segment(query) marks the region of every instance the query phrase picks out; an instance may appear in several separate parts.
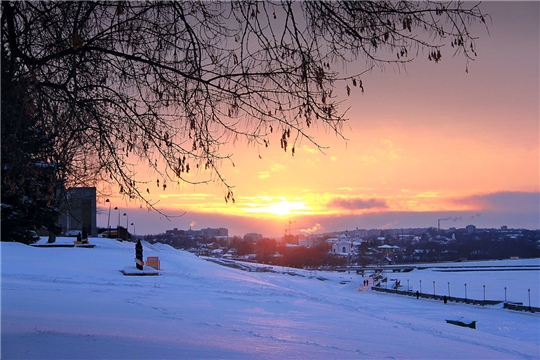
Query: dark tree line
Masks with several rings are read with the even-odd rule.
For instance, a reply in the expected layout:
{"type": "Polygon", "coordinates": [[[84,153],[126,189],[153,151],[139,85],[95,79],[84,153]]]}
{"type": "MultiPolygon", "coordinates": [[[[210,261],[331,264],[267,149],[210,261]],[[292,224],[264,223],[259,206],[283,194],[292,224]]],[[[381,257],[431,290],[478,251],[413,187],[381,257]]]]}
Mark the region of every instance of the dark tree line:
{"type": "Polygon", "coordinates": [[[221,152],[222,144],[243,140],[261,147],[276,145],[294,154],[298,141],[309,141],[319,146],[312,132],[313,124],[322,125],[340,136],[346,117],[336,90],[363,92],[362,72],[386,64],[403,65],[419,56],[438,62],[444,54],[462,54],[467,60],[476,56],[474,39],[469,30],[471,22],[486,22],[477,4],[456,2],[324,1],[320,2],[256,1],[211,2],[203,1],[131,2],[3,1],[1,9],[2,76],[2,240],[21,240],[22,233],[41,228],[56,231],[56,217],[63,191],[71,186],[109,183],[126,197],[140,200],[152,209],[156,205],[151,196],[156,186],[162,191],[175,182],[217,182],[223,184],[225,201],[235,201],[232,187],[218,170],[222,163],[233,163],[232,155],[221,152]],[[137,163],[145,163],[156,172],[152,184],[137,178],[137,163]],[[343,65],[365,61],[365,67],[357,73],[347,74],[343,65]],[[46,214],[47,220],[40,220],[34,213],[46,214]],[[194,172],[200,175],[196,178],[187,177],[194,172]]]}

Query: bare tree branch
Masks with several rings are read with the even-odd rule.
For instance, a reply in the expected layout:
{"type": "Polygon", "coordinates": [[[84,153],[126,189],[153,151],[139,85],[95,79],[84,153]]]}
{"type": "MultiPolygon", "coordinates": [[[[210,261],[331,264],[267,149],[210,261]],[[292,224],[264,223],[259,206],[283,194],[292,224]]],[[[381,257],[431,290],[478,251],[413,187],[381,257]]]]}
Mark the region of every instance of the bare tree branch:
{"type": "Polygon", "coordinates": [[[232,186],[220,173],[219,164],[232,158],[220,150],[228,141],[241,139],[267,147],[275,137],[284,150],[294,152],[297,141],[305,139],[323,148],[308,132],[313,124],[322,124],[342,137],[346,111],[340,107],[344,99],[335,94],[336,88],[363,91],[362,73],[376,66],[407,64],[425,50],[429,59],[438,63],[446,46],[469,60],[474,59],[474,38],[468,30],[471,22],[486,22],[477,4],[456,2],[362,1],[324,1],[142,2],[112,2],[2,2],[2,65],[13,86],[24,86],[26,106],[38,114],[36,126],[51,138],[50,162],[62,165],[65,170],[58,175],[65,186],[106,181],[117,184],[126,196],[141,199],[151,208],[155,205],[144,192],[148,185],[136,181],[136,171],[129,162],[132,156],[148,164],[165,181],[192,182],[185,174],[198,170],[208,170],[210,175],[199,182],[217,181],[225,186],[225,201],[234,201],[232,186]],[[360,59],[366,60],[365,68],[350,76],[338,70],[360,59]]]}

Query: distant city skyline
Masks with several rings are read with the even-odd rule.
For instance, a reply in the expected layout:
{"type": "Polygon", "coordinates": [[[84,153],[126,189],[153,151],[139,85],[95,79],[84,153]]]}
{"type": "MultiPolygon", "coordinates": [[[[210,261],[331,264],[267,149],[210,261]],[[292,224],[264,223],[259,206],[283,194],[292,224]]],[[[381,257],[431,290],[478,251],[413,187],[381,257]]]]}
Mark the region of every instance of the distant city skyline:
{"type": "MultiPolygon", "coordinates": [[[[492,17],[487,22],[489,32],[479,23],[471,27],[474,35],[480,37],[476,42],[477,59],[468,63],[460,57],[453,58],[448,48],[439,64],[427,60],[427,54],[418,54],[416,60],[404,69],[394,67],[376,68],[362,77],[365,93],[353,92],[343,106],[348,109],[349,128],[344,129],[345,141],[322,129],[314,129],[311,135],[325,148],[323,153],[305,139],[298,147],[294,158],[280,149],[278,137],[265,149],[239,143],[228,143],[224,152],[232,154],[235,167],[225,161],[220,168],[228,183],[234,186],[236,204],[226,203],[223,198],[224,188],[213,184],[200,185],[168,184],[166,192],[155,186],[149,186],[150,198],[163,213],[174,216],[171,221],[140,207],[139,203],[111,197],[112,204],[126,212],[140,234],[159,233],[171,228],[188,229],[192,222],[199,228],[224,227],[233,235],[257,232],[269,237],[282,236],[289,223],[293,233],[329,232],[343,229],[437,227],[437,219],[451,218],[440,226],[461,228],[471,224],[481,228],[540,228],[539,81],[539,2],[486,2],[480,8],[492,17]]],[[[108,209],[103,198],[98,199],[98,226],[106,226],[108,209]]],[[[155,185],[156,177],[140,164],[139,177],[155,185]]],[[[206,174],[202,171],[188,175],[195,181],[206,174]]]]}
{"type": "MultiPolygon", "coordinates": [[[[282,238],[289,229],[289,218],[283,217],[278,219],[250,218],[223,216],[216,215],[210,219],[200,214],[185,215],[168,220],[154,212],[149,212],[143,209],[129,209],[130,223],[134,221],[138,235],[164,233],[175,228],[179,230],[199,230],[209,228],[227,228],[229,236],[243,236],[248,233],[259,233],[268,238],[282,238]],[[140,223],[146,224],[141,230],[140,223]],[[149,222],[149,218],[155,220],[149,222]]],[[[371,214],[356,218],[346,217],[335,218],[328,221],[332,226],[324,226],[318,223],[310,229],[305,226],[315,221],[308,218],[298,218],[298,222],[291,217],[291,234],[296,235],[302,234],[307,235],[346,231],[353,231],[357,229],[381,229],[438,228],[438,219],[443,219],[442,213],[424,213],[371,214]],[[401,219],[393,224],[384,222],[388,219],[384,217],[401,219]],[[409,224],[402,226],[398,224],[409,224]]],[[[453,215],[451,220],[441,221],[441,231],[451,228],[464,229],[468,225],[473,225],[480,229],[488,228],[499,229],[505,225],[510,229],[520,229],[539,230],[540,226],[534,227],[525,225],[535,218],[523,218],[523,222],[504,222],[504,214],[489,213],[484,216],[480,213],[460,213],[462,216],[453,215]],[[492,225],[498,218],[500,222],[498,225],[492,225]]],[[[98,223],[100,227],[106,227],[107,213],[103,208],[98,215],[98,223]]],[[[111,227],[116,227],[117,223],[111,220],[111,227]]],[[[126,223],[121,223],[121,227],[125,227],[126,223]]],[[[130,233],[134,228],[130,226],[130,233]]]]}

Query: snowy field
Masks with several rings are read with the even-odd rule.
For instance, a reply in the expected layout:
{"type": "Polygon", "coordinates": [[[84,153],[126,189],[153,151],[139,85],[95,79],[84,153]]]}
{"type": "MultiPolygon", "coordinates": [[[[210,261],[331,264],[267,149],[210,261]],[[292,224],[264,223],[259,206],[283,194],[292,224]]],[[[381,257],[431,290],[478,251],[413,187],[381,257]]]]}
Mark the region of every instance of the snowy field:
{"type": "MultiPolygon", "coordinates": [[[[364,278],[355,274],[292,270],[296,275],[267,272],[247,272],[219,265],[161,244],[151,245],[144,243],[144,256],[159,256],[162,269],[159,276],[124,276],[119,270],[134,265],[134,244],[97,238],[89,240],[96,248],[38,248],[16,243],[1,243],[2,273],[1,296],[2,304],[1,359],[356,359],[377,358],[412,359],[540,359],[540,314],[507,310],[500,305],[486,307],[454,303],[376,292],[362,286],[364,278]],[[477,320],[477,329],[449,325],[444,320],[461,318],[477,320]]],[[[528,289],[531,289],[531,306],[539,306],[539,271],[444,272],[428,269],[388,275],[417,290],[422,279],[422,292],[432,293],[434,280],[437,294],[447,294],[449,281],[451,295],[462,297],[467,282],[469,298],[483,299],[483,284],[488,299],[503,300],[506,285],[508,300],[528,304],[528,289]]],[[[520,261],[538,266],[539,260],[520,261]]],[[[74,239],[58,239],[68,243],[74,239]]]]}

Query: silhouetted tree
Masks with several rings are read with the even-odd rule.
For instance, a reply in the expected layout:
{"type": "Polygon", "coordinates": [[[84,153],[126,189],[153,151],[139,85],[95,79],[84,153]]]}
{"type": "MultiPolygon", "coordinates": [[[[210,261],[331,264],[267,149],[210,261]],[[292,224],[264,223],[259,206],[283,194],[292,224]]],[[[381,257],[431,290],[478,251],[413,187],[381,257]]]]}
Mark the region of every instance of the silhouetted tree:
{"type": "Polygon", "coordinates": [[[254,253],[255,246],[254,245],[252,241],[243,241],[245,240],[238,238],[236,238],[231,241],[231,246],[236,249],[236,255],[241,256],[252,254],[254,253]]]}
{"type": "Polygon", "coordinates": [[[277,251],[278,246],[276,241],[272,239],[263,238],[256,243],[255,248],[255,252],[257,256],[257,262],[262,263],[268,263],[272,262],[277,251]]]}
{"type": "MultiPolygon", "coordinates": [[[[36,230],[46,229],[55,234],[59,232],[59,228],[56,223],[59,215],[58,195],[61,188],[58,177],[62,164],[56,161],[51,151],[52,145],[49,135],[43,132],[39,127],[40,115],[28,101],[27,90],[27,84],[17,82],[10,78],[9,64],[2,61],[1,109],[2,113],[1,129],[2,137],[1,147],[2,155],[1,159],[2,233],[2,241],[16,241],[28,244],[37,242],[36,230]]],[[[2,60],[6,54],[2,49],[2,60]]]]}
{"type": "MultiPolygon", "coordinates": [[[[456,2],[322,1],[293,2],[289,1],[266,2],[250,1],[216,2],[197,1],[109,2],[57,2],[3,1],[1,15],[2,67],[7,66],[9,83],[2,83],[8,92],[24,83],[24,101],[17,103],[18,111],[34,117],[36,131],[52,141],[50,149],[62,167],[50,167],[63,173],[56,176],[64,187],[107,181],[118,186],[124,196],[142,199],[151,208],[154,204],[149,197],[150,187],[135,180],[135,161],[145,162],[156,171],[156,185],[164,190],[169,182],[198,182],[219,181],[225,186],[225,201],[235,201],[231,187],[221,175],[218,166],[224,160],[232,160],[229,154],[223,154],[220,149],[224,143],[244,139],[259,146],[268,146],[275,141],[281,148],[294,154],[297,142],[304,138],[318,146],[309,129],[317,122],[341,135],[346,110],[339,108],[341,100],[334,90],[338,88],[349,94],[355,89],[364,91],[360,72],[348,75],[341,71],[347,63],[366,61],[365,70],[386,64],[405,64],[421,54],[438,63],[446,46],[468,58],[475,57],[474,39],[469,31],[469,23],[485,20],[477,4],[456,2]],[[211,175],[197,181],[184,176],[197,169],[208,170],[211,175]]],[[[23,118],[5,113],[2,106],[2,123],[22,124],[23,118]]],[[[38,182],[37,178],[27,177],[25,183],[38,182]]],[[[2,223],[9,220],[2,211],[2,223]]]]}

